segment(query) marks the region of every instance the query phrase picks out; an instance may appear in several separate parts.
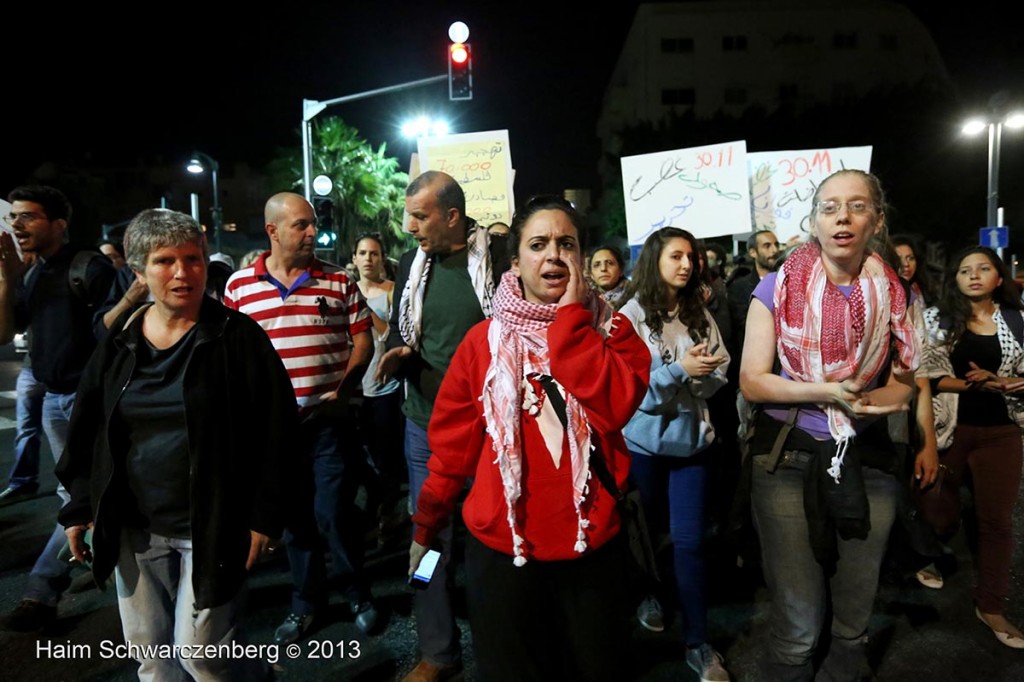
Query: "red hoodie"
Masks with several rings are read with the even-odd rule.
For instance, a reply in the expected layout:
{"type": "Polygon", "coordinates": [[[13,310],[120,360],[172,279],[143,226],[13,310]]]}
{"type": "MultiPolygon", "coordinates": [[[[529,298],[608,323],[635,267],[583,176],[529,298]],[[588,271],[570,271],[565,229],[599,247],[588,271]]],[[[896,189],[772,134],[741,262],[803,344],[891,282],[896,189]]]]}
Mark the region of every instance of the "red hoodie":
{"type": "MultiPolygon", "coordinates": [[[[436,398],[428,432],[432,455],[428,463],[430,473],[419,495],[414,540],[427,547],[447,522],[467,478],[475,478],[462,510],[467,529],[486,546],[512,556],[513,548],[504,490],[491,437],[487,434],[481,400],[485,375],[491,360],[487,337],[490,320],[474,326],[458,347],[436,398]]],[[[651,354],[628,320],[616,313],[607,339],[592,327],[592,314],[579,303],[560,308],[548,331],[551,376],[584,407],[597,448],[590,456],[601,455],[621,490],[625,488],[630,459],[621,432],[646,394],[651,354]]],[[[515,516],[519,533],[525,540],[524,553],[529,560],[566,560],[582,556],[574,550],[578,521],[573,502],[572,475],[567,437],[563,435],[561,465],[556,469],[534,417],[522,411],[522,493],[516,504],[515,516]]],[[[596,549],[614,537],[620,528],[614,500],[593,474],[582,504],[583,516],[591,522],[585,533],[588,551],[596,549]]]]}

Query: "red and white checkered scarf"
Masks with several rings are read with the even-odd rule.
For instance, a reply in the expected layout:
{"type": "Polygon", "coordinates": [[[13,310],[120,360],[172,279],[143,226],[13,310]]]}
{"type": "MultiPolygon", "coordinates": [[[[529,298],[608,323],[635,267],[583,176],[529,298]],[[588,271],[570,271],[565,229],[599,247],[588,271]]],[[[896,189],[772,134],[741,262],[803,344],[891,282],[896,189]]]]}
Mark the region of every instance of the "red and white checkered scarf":
{"type": "MultiPolygon", "coordinates": [[[[918,363],[918,349],[912,320],[907,313],[906,295],[898,276],[877,254],[867,255],[849,298],[828,281],[821,258],[820,245],[810,241],[787,257],[776,279],[774,294],[775,321],[778,357],[786,373],[797,380],[807,382],[840,382],[848,379],[866,387],[877,377],[890,357],[890,337],[895,343],[895,354],[892,360],[893,372],[899,374],[914,370],[918,363]]],[[[828,472],[838,482],[846,444],[855,434],[850,418],[841,410],[830,404],[822,405],[827,416],[830,433],[840,446],[828,472]]]]}
{"type": "MultiPolygon", "coordinates": [[[[491,361],[486,374],[481,398],[487,431],[492,439],[507,503],[507,519],[512,532],[515,566],[525,565],[524,541],[517,529],[515,506],[521,495],[522,460],[521,421],[523,408],[535,415],[546,396],[538,396],[528,377],[533,374],[551,376],[547,329],[555,319],[558,308],[557,304],[540,305],[523,299],[518,278],[509,270],[503,276],[492,301],[493,317],[489,327],[488,338],[491,361]]],[[[574,503],[578,520],[577,534],[573,540],[575,552],[582,553],[587,549],[585,530],[590,524],[582,515],[581,506],[588,489],[589,459],[592,446],[589,424],[585,411],[573,395],[564,390],[574,503]]],[[[584,303],[594,314],[594,326],[599,332],[612,312],[603,300],[591,292],[584,303]]]]}

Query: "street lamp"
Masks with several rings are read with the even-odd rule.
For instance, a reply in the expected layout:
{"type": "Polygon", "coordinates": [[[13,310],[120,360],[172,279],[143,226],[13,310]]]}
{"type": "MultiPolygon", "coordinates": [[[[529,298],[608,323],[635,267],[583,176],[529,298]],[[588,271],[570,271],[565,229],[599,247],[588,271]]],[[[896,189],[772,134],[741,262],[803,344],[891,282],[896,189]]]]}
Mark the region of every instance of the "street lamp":
{"type": "Polygon", "coordinates": [[[992,97],[989,102],[990,112],[989,116],[971,118],[962,125],[962,133],[966,135],[976,135],[987,129],[988,133],[988,168],[987,227],[996,227],[998,220],[998,189],[1001,141],[1003,127],[1018,129],[1024,126],[1024,111],[1006,111],[1007,93],[1001,92],[992,97]]]}
{"type": "Polygon", "coordinates": [[[438,119],[431,119],[426,116],[420,116],[416,118],[409,120],[402,124],[401,129],[402,135],[409,139],[416,139],[429,136],[442,137],[449,134],[449,126],[444,120],[438,119]]]}
{"type": "Polygon", "coordinates": [[[212,212],[215,243],[215,253],[221,253],[222,216],[219,200],[218,181],[219,165],[216,160],[204,153],[195,150],[186,168],[192,174],[201,174],[209,167],[211,174],[213,189],[213,201],[212,212]]]}

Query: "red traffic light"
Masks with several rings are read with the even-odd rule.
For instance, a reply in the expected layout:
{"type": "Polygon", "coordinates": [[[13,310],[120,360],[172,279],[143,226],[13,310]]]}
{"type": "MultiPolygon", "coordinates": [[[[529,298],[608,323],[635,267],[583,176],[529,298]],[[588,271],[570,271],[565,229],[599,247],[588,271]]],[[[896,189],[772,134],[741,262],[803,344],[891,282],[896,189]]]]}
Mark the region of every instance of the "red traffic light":
{"type": "Polygon", "coordinates": [[[461,42],[452,42],[449,47],[448,69],[449,73],[449,98],[454,101],[472,99],[472,57],[470,44],[461,42]]]}
{"type": "Polygon", "coordinates": [[[450,47],[450,53],[452,62],[456,64],[463,64],[468,60],[469,54],[467,46],[462,43],[453,43],[450,47]]]}

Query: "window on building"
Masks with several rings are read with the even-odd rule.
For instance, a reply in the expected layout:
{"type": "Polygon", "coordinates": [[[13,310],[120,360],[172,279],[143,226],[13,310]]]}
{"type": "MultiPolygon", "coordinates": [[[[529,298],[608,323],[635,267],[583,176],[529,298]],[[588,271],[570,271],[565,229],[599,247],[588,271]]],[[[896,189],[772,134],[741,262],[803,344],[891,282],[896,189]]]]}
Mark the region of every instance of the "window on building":
{"type": "Polygon", "coordinates": [[[695,102],[695,90],[692,88],[670,88],[668,89],[663,89],[661,97],[663,105],[670,106],[692,106],[695,102]]]}
{"type": "Polygon", "coordinates": [[[745,105],[747,102],[747,91],[743,88],[734,87],[732,88],[725,88],[724,93],[724,103],[727,105],[745,105]]]}
{"type": "Polygon", "coordinates": [[[833,40],[833,46],[838,49],[853,49],[857,47],[857,34],[854,32],[842,33],[844,32],[835,32],[833,40]]]}
{"type": "Polygon", "coordinates": [[[694,42],[692,38],[686,37],[684,38],[663,38],[661,42],[661,51],[664,53],[692,53],[694,50],[694,42]]]}
{"type": "Polygon", "coordinates": [[[880,46],[883,50],[896,51],[898,48],[898,37],[894,34],[882,34],[880,37],[880,46]]]}
{"type": "Polygon", "coordinates": [[[747,37],[744,35],[737,35],[735,36],[723,36],[722,45],[724,51],[747,51],[747,37]]]}

